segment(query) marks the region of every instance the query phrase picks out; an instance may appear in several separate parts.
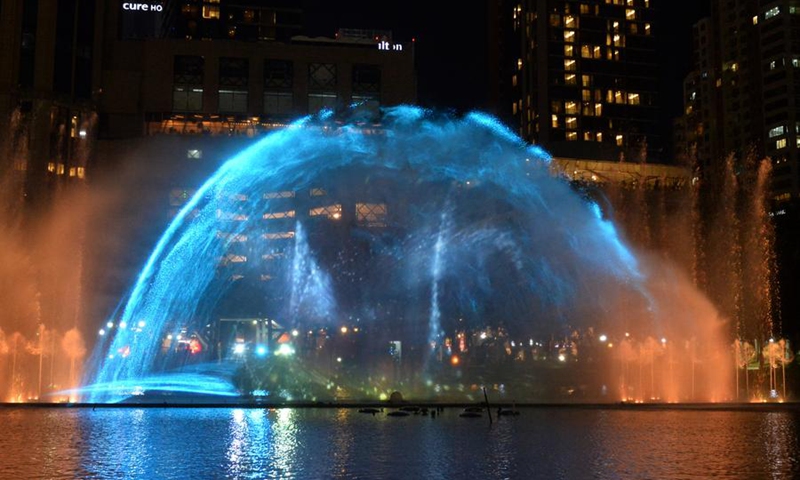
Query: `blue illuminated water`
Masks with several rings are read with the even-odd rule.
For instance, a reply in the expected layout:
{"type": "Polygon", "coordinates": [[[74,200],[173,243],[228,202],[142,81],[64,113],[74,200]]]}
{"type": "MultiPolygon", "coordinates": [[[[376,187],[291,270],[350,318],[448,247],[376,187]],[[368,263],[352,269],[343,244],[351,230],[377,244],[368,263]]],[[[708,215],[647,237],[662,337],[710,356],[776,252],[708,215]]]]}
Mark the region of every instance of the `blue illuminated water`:
{"type": "Polygon", "coordinates": [[[668,316],[649,290],[647,273],[598,206],[551,173],[549,156],[540,149],[524,143],[493,118],[476,112],[455,119],[408,106],[385,110],[379,126],[357,116],[343,121],[326,113],[300,121],[257,142],[222,165],[183,207],[156,245],[94,355],[83,399],[95,402],[117,401],[142,390],[233,396],[244,393],[233,377],[246,375],[265,392],[283,400],[316,400],[344,395],[372,399],[400,387],[426,397],[442,391],[437,381],[444,366],[456,363],[453,339],[458,333],[490,328],[534,345],[533,339],[567,335],[572,328],[620,323],[619,306],[624,303],[627,317],[637,319],[634,327],[660,337],[669,320],[697,323],[692,315],[668,316]],[[268,365],[243,364],[223,338],[210,343],[215,350],[187,371],[185,361],[174,360],[177,335],[216,329],[217,319],[234,316],[233,311],[246,318],[274,320],[288,335],[280,341],[298,353],[293,362],[279,358],[265,346],[255,346],[268,365]],[[342,357],[350,340],[330,338],[342,325],[368,336],[375,347],[342,357]],[[402,340],[403,356],[385,360],[388,341],[402,340]],[[313,384],[313,392],[285,386],[300,378],[313,384]]]}
{"type": "Polygon", "coordinates": [[[350,409],[96,409],[25,409],[0,407],[0,478],[115,478],[119,479],[250,478],[363,478],[598,479],[792,479],[800,476],[800,418],[796,411],[640,411],[589,409],[523,409],[520,417],[503,417],[490,426],[487,418],[459,419],[457,409],[447,409],[435,419],[423,415],[400,418],[362,414],[350,409]]]}

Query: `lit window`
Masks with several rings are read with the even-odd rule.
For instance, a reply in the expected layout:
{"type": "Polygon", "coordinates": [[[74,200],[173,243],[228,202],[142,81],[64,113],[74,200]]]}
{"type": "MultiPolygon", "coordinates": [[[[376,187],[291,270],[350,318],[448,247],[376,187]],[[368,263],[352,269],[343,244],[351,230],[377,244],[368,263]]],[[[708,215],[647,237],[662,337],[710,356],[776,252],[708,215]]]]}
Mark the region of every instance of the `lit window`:
{"type": "Polygon", "coordinates": [[[624,143],[624,136],[621,134],[617,134],[616,137],[616,145],[620,147],[622,147],[624,143]]]}
{"type": "Polygon", "coordinates": [[[564,47],[565,56],[568,57],[570,57],[574,55],[574,49],[573,45],[567,44],[564,47]]]}
{"type": "Polygon", "coordinates": [[[565,123],[567,129],[577,129],[577,118],[575,117],[566,117],[565,123]]]}
{"type": "Polygon", "coordinates": [[[210,6],[204,5],[202,9],[202,14],[203,18],[208,19],[219,19],[220,15],[220,10],[218,6],[210,6]]]}
{"type": "Polygon", "coordinates": [[[53,173],[55,172],[56,167],[54,162],[50,162],[47,166],[47,171],[53,173]]]}
{"type": "Polygon", "coordinates": [[[187,150],[187,158],[192,159],[198,159],[202,158],[202,150],[196,149],[191,149],[187,150]]]}
{"type": "Polygon", "coordinates": [[[576,60],[572,59],[565,59],[564,62],[564,69],[567,71],[575,71],[576,67],[576,60]]]}
{"type": "Polygon", "coordinates": [[[765,15],[765,20],[768,20],[780,14],[780,8],[781,7],[777,6],[766,11],[764,17],[765,15]]]}
{"type": "Polygon", "coordinates": [[[65,172],[65,165],[62,163],[58,163],[57,165],[57,169],[56,173],[59,175],[63,175],[65,172]]]}
{"type": "Polygon", "coordinates": [[[603,133],[601,132],[597,132],[596,137],[596,141],[598,142],[602,142],[603,140],[603,133]]]}
{"type": "Polygon", "coordinates": [[[602,116],[602,103],[595,103],[594,106],[594,112],[595,116],[602,116]]]}
{"type": "Polygon", "coordinates": [[[337,220],[341,218],[342,214],[342,204],[335,204],[321,207],[313,208],[309,210],[309,216],[312,217],[319,216],[326,217],[330,219],[337,220]]]}
{"type": "Polygon", "coordinates": [[[757,25],[758,23],[758,15],[756,15],[752,17],[752,23],[753,25],[757,25]]]}
{"type": "Polygon", "coordinates": [[[575,41],[575,31],[569,30],[568,30],[564,32],[564,41],[567,43],[574,43],[575,41]]]}
{"type": "Polygon", "coordinates": [[[582,90],[582,100],[585,101],[591,101],[592,97],[591,92],[591,90],[582,90]]]}
{"type": "Polygon", "coordinates": [[[576,74],[565,74],[565,84],[568,85],[576,85],[577,83],[577,78],[576,74]]]}
{"type": "Polygon", "coordinates": [[[628,103],[628,104],[635,105],[639,105],[640,103],[640,97],[638,93],[628,93],[627,97],[628,103]]]}
{"type": "Polygon", "coordinates": [[[70,167],[69,170],[69,177],[75,177],[77,173],[75,167],[70,167]]]}
{"type": "Polygon", "coordinates": [[[649,23],[645,23],[644,27],[645,35],[650,35],[651,33],[651,24],[649,23]]]}
{"type": "Polygon", "coordinates": [[[782,149],[786,147],[787,145],[787,140],[784,138],[776,141],[776,149],[782,149]]]}
{"type": "Polygon", "coordinates": [[[782,135],[786,133],[786,128],[783,126],[780,126],[772,128],[769,131],[769,138],[774,138],[774,137],[782,135]]]}
{"type": "Polygon", "coordinates": [[[591,76],[589,75],[582,75],[582,83],[581,81],[582,86],[587,87],[591,85],[591,76]]]}
{"type": "Polygon", "coordinates": [[[636,18],[636,13],[635,9],[631,9],[633,8],[629,9],[626,9],[626,19],[630,21],[635,20],[636,18]]]}
{"type": "Polygon", "coordinates": [[[576,141],[578,140],[578,136],[577,132],[573,131],[569,132],[567,132],[566,137],[567,140],[570,141],[576,141]]]}
{"type": "Polygon", "coordinates": [[[574,16],[570,15],[566,15],[564,18],[564,24],[565,28],[577,28],[577,24],[576,19],[574,16]]]}
{"type": "Polygon", "coordinates": [[[85,177],[85,168],[83,167],[77,167],[77,177],[81,179],[84,179],[85,177]]]}
{"type": "Polygon", "coordinates": [[[576,102],[572,101],[569,101],[565,102],[565,113],[570,114],[577,114],[577,106],[576,102]]]}
{"type": "Polygon", "coordinates": [[[552,116],[551,114],[551,122],[552,128],[558,128],[559,126],[559,119],[558,115],[553,114],[552,116]]]}

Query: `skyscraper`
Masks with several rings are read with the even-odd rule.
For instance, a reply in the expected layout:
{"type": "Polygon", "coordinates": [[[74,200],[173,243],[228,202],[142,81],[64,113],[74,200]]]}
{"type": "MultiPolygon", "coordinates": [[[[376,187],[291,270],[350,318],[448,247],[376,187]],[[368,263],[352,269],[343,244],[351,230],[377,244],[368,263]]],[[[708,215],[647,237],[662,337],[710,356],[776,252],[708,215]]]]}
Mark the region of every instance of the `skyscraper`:
{"type": "Polygon", "coordinates": [[[650,0],[518,1],[497,0],[489,3],[490,61],[494,101],[499,107],[498,115],[516,128],[523,138],[541,145],[558,157],[600,160],[643,160],[657,156],[662,144],[657,127],[659,98],[655,40],[656,16],[650,0]]]}

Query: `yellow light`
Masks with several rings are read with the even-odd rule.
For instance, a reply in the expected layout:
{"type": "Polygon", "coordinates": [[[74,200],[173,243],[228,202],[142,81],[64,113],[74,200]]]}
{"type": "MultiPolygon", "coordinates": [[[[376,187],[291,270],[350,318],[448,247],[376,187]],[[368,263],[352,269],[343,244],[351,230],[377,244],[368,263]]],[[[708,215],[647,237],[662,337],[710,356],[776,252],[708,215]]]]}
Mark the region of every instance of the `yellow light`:
{"type": "Polygon", "coordinates": [[[454,355],[451,358],[451,364],[454,366],[458,365],[460,362],[460,360],[458,356],[454,355]]]}
{"type": "Polygon", "coordinates": [[[348,328],[346,326],[342,326],[340,330],[342,334],[346,334],[348,332],[348,328]]]}

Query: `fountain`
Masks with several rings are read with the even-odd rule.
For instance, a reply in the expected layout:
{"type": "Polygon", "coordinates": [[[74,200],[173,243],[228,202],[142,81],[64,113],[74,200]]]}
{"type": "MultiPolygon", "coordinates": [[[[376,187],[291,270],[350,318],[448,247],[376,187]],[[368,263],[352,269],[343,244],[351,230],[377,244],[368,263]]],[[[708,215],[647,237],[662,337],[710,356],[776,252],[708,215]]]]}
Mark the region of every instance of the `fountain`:
{"type": "Polygon", "coordinates": [[[326,111],[269,135],[228,161],[190,198],[161,237],[123,303],[102,328],[81,396],[91,402],[114,402],[140,396],[180,398],[184,395],[253,396],[282,401],[378,400],[399,389],[407,397],[434,400],[475,400],[485,386],[504,398],[526,401],[553,400],[651,401],[722,400],[731,398],[730,349],[725,321],[682,269],[656,255],[633,251],[595,202],[550,173],[549,157],[541,149],[526,144],[491,117],[475,112],[457,120],[407,106],[384,110],[380,126],[354,112],[346,122],[326,111]]]}

